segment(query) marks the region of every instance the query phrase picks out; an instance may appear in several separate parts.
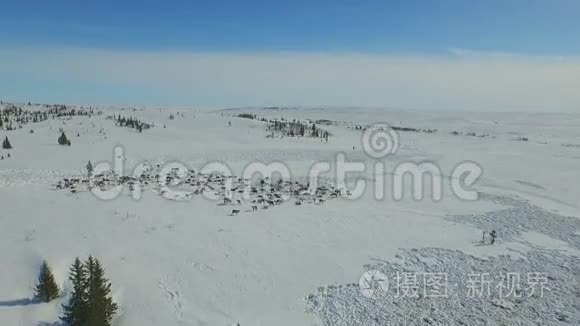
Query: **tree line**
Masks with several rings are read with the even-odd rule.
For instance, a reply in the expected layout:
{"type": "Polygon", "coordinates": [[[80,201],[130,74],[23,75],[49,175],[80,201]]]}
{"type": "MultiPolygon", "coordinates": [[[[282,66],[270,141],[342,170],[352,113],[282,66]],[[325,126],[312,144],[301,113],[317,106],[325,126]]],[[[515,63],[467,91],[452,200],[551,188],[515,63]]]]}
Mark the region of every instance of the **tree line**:
{"type": "MultiPolygon", "coordinates": [[[[20,106],[17,106],[13,104],[6,104],[4,108],[0,109],[0,128],[3,128],[7,130],[12,130],[23,127],[23,125],[30,123],[36,123],[44,121],[50,118],[62,117],[83,116],[91,117],[95,112],[93,108],[79,107],[81,108],[70,107],[61,104],[49,105],[46,104],[41,106],[45,110],[36,110],[24,109],[20,106]]],[[[97,111],[97,114],[101,114],[101,111],[97,111]]]]}
{"type": "Polygon", "coordinates": [[[329,132],[318,127],[314,123],[310,124],[293,119],[295,120],[289,121],[278,120],[270,121],[267,127],[267,130],[282,134],[283,136],[292,137],[305,137],[322,138],[328,141],[328,137],[331,136],[329,132]]]}
{"type": "Polygon", "coordinates": [[[107,116],[107,119],[110,119],[115,121],[115,125],[119,126],[120,127],[126,127],[135,129],[139,132],[143,132],[143,129],[148,129],[154,126],[153,124],[147,123],[135,118],[131,117],[127,118],[122,116],[119,114],[118,116],[112,115],[114,116],[107,116]]]}

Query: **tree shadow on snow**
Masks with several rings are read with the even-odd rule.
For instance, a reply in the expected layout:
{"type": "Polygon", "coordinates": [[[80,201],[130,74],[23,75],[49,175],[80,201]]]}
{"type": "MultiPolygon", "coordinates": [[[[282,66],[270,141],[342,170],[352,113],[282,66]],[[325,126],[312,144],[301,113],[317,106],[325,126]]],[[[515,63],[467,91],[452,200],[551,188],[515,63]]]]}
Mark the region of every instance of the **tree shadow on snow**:
{"type": "Polygon", "coordinates": [[[479,241],[475,241],[471,243],[474,244],[475,247],[490,246],[492,246],[492,244],[490,243],[479,241]]]}
{"type": "Polygon", "coordinates": [[[24,306],[41,303],[40,301],[33,299],[27,298],[23,298],[21,299],[20,299],[0,301],[0,307],[7,307],[24,306]]]}
{"type": "Polygon", "coordinates": [[[38,326],[65,326],[65,324],[61,322],[41,322],[36,325],[38,326]]]}

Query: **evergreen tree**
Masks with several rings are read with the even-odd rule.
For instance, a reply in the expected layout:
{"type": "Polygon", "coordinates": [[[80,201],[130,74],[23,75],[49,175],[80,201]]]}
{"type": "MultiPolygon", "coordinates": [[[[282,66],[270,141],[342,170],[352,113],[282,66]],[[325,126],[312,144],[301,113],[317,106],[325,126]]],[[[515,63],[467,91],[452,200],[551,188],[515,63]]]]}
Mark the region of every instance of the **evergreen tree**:
{"type": "Polygon", "coordinates": [[[35,290],[35,298],[43,302],[49,302],[59,297],[59,290],[49,266],[46,261],[43,261],[39,277],[39,280],[35,290]]]}
{"type": "Polygon", "coordinates": [[[86,326],[87,314],[87,271],[85,267],[77,257],[74,263],[70,268],[69,277],[73,285],[73,292],[69,300],[68,304],[62,306],[64,315],[59,318],[70,326],[86,326]]]}
{"type": "Polygon", "coordinates": [[[94,169],[92,164],[90,160],[89,160],[87,165],[86,166],[87,174],[89,177],[92,176],[93,171],[94,169]]]}
{"type": "Polygon", "coordinates": [[[70,142],[67,138],[63,130],[61,134],[61,135],[58,139],[58,144],[63,145],[69,145],[70,147],[70,142]]]}
{"type": "Polygon", "coordinates": [[[99,261],[90,256],[89,257],[85,264],[88,273],[87,286],[87,301],[88,309],[86,326],[110,326],[113,318],[118,308],[116,303],[114,303],[110,295],[111,291],[111,284],[105,276],[104,271],[99,261]]]}
{"type": "Polygon", "coordinates": [[[10,142],[7,137],[6,137],[2,144],[2,148],[5,149],[12,149],[12,146],[10,142]]]}

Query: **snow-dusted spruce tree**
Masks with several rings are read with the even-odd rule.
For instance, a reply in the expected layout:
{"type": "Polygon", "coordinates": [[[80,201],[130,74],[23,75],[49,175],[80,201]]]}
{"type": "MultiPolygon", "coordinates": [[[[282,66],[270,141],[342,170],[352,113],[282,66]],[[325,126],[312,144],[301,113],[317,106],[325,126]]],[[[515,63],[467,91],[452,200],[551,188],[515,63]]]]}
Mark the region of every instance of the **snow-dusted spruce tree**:
{"type": "Polygon", "coordinates": [[[46,261],[43,261],[39,277],[38,283],[35,289],[35,298],[43,302],[49,302],[59,297],[59,290],[57,285],[54,279],[54,277],[48,264],[46,261]]]}
{"type": "Polygon", "coordinates": [[[63,145],[69,145],[70,147],[70,142],[67,138],[64,132],[65,131],[63,131],[57,141],[58,141],[58,144],[63,145]]]}
{"type": "Polygon", "coordinates": [[[86,166],[87,176],[90,177],[91,177],[94,169],[92,164],[90,160],[89,160],[87,165],[86,166]]]}
{"type": "Polygon", "coordinates": [[[110,326],[113,318],[117,310],[117,304],[114,303],[110,295],[111,289],[111,284],[105,276],[103,267],[98,260],[90,256],[84,264],[77,258],[71,268],[69,277],[73,284],[73,292],[67,305],[63,305],[63,315],[59,318],[69,326],[110,326]]]}
{"type": "Polygon", "coordinates": [[[9,140],[8,139],[7,135],[2,144],[2,148],[5,149],[12,149],[12,146],[9,140]]]}
{"type": "Polygon", "coordinates": [[[69,271],[69,279],[73,285],[73,292],[71,295],[68,303],[62,306],[63,310],[63,315],[59,318],[69,326],[86,326],[87,304],[87,272],[85,267],[77,257],[74,262],[69,271]]]}
{"type": "Polygon", "coordinates": [[[114,303],[110,295],[111,291],[111,285],[107,278],[105,277],[103,268],[99,261],[90,256],[89,257],[85,264],[88,273],[87,284],[87,304],[88,310],[86,326],[110,326],[113,318],[117,310],[117,304],[114,303]]]}

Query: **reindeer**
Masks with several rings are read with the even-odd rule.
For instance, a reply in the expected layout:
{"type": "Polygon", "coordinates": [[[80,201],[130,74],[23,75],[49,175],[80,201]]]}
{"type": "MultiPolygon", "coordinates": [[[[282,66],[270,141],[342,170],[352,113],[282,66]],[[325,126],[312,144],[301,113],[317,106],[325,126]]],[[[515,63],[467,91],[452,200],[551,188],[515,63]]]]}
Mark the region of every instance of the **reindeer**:
{"type": "Polygon", "coordinates": [[[486,238],[490,239],[489,240],[489,244],[492,245],[495,243],[495,239],[497,238],[497,234],[495,230],[490,231],[492,232],[483,231],[481,243],[484,244],[486,243],[486,238]],[[487,235],[488,237],[485,236],[487,235]]]}
{"type": "Polygon", "coordinates": [[[497,235],[495,230],[492,230],[489,235],[490,235],[490,244],[492,244],[492,246],[495,242],[495,238],[496,240],[497,235]]]}
{"type": "Polygon", "coordinates": [[[232,216],[235,215],[237,216],[240,211],[241,210],[235,209],[233,210],[232,210],[231,214],[232,216]]]}
{"type": "Polygon", "coordinates": [[[258,206],[254,205],[252,207],[251,205],[252,211],[257,211],[258,210],[258,206]]]}

